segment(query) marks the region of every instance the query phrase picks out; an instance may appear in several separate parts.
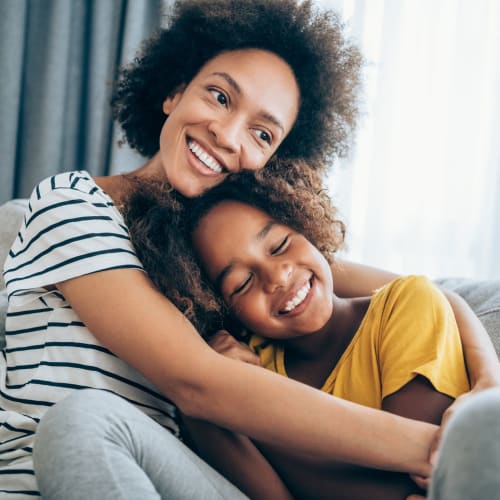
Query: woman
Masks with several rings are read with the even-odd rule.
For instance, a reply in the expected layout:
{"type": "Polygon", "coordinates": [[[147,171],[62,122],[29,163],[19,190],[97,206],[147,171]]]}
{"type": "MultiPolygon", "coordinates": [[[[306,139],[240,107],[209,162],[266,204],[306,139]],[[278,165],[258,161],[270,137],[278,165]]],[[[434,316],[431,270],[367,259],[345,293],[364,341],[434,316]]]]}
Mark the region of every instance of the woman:
{"type": "MultiPolygon", "coordinates": [[[[200,487],[206,498],[237,497],[234,489],[145,415],[177,434],[174,403],[184,414],[205,419],[270,443],[293,442],[298,450],[321,457],[347,458],[356,463],[427,474],[427,452],[436,428],[367,410],[329,398],[293,382],[222,357],[211,350],[175,306],[156,290],[142,270],[119,210],[136,188],[135,179],[161,179],[185,196],[195,196],[242,169],[262,169],[273,155],[306,158],[315,164],[344,150],[354,121],[359,54],[345,41],[339,21],[331,14],[313,12],[310,3],[229,0],[177,2],[168,27],[144,47],[142,54],[121,76],[114,101],[115,113],[131,146],[152,159],[131,175],[93,179],[85,173],[62,174],[42,182],[34,191],[26,219],[4,268],[9,302],[1,386],[3,466],[2,489],[18,496],[39,494],[31,463],[33,435],[37,429],[34,460],[40,492],[46,498],[191,498],[200,487]],[[269,409],[265,402],[279,397],[298,417],[287,426],[268,424],[280,421],[284,409],[269,409]],[[262,399],[251,399],[250,382],[261,389],[262,399]],[[389,425],[395,438],[391,444],[380,438],[389,425]],[[97,394],[74,391],[87,387],[101,389],[97,394]],[[313,413],[326,415],[320,425],[311,418],[313,413]],[[373,444],[368,451],[359,448],[358,440],[373,444]],[[407,453],[396,455],[404,442],[407,453]],[[42,420],[48,408],[62,399],[42,420]]],[[[476,387],[491,384],[495,377],[492,351],[478,352],[488,337],[481,331],[478,342],[471,332],[479,325],[466,309],[460,315],[468,359],[476,387]]],[[[345,277],[339,277],[339,293],[362,293],[386,281],[386,275],[345,264],[345,277]]]]}

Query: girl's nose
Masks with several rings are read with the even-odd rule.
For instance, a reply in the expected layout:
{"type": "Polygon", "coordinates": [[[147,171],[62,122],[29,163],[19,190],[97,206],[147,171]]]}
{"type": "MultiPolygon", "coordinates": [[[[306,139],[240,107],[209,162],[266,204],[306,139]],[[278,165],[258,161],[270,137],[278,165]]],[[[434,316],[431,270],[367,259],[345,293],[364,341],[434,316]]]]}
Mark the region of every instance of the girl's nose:
{"type": "Polygon", "coordinates": [[[282,288],[287,286],[291,277],[292,271],[292,267],[290,263],[285,263],[271,262],[268,266],[265,272],[264,280],[265,288],[268,293],[274,293],[278,288],[282,288]]]}

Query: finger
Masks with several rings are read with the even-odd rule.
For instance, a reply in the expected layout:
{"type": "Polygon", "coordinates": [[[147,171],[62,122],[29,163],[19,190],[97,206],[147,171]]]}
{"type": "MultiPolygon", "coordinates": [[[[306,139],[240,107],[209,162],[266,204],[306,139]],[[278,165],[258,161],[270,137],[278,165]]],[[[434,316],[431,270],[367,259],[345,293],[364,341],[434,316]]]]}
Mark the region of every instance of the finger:
{"type": "Polygon", "coordinates": [[[431,442],[430,448],[429,451],[429,462],[433,467],[437,462],[439,446],[441,441],[443,429],[443,425],[442,427],[441,425],[435,433],[431,442]]]}
{"type": "Polygon", "coordinates": [[[251,351],[247,348],[241,349],[236,350],[228,356],[233,358],[238,359],[247,363],[256,365],[257,366],[261,366],[260,357],[256,354],[251,351]]]}
{"type": "Polygon", "coordinates": [[[215,350],[220,353],[231,348],[236,345],[240,345],[238,341],[228,333],[226,331],[220,330],[209,339],[207,343],[215,350]]]}
{"type": "Polygon", "coordinates": [[[427,490],[429,485],[429,479],[430,478],[421,476],[415,475],[411,475],[412,480],[422,489],[427,490]]]}
{"type": "Polygon", "coordinates": [[[425,500],[425,497],[420,495],[414,494],[407,497],[406,500],[425,500]]]}

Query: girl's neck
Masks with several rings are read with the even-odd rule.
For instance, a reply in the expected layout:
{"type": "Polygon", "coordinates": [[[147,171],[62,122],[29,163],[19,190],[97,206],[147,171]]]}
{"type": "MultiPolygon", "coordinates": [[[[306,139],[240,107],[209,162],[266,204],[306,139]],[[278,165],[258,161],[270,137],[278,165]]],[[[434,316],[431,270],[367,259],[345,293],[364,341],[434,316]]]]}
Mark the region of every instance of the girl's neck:
{"type": "Polygon", "coordinates": [[[288,376],[318,388],[322,387],[323,383],[334,368],[354,337],[367,311],[370,301],[369,297],[364,298],[344,299],[334,296],[332,315],[329,321],[321,331],[301,338],[288,340],[284,344],[286,369],[288,376]]]}

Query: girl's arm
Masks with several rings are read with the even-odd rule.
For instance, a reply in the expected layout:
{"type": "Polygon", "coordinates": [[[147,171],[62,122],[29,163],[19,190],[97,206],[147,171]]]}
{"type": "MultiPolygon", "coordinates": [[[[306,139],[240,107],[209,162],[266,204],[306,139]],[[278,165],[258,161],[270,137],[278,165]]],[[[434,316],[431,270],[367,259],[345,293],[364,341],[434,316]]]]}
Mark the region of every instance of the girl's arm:
{"type": "Polygon", "coordinates": [[[183,422],[196,453],[236,486],[251,499],[268,500],[293,500],[292,496],[278,474],[251,441],[248,437],[218,427],[205,421],[184,417],[183,422]]]}
{"type": "MultiPolygon", "coordinates": [[[[183,416],[183,434],[188,437],[188,443],[198,455],[228,479],[250,498],[262,500],[292,500],[291,494],[277,473],[248,437],[221,428],[208,422],[183,416]]],[[[217,352],[230,358],[260,366],[260,360],[258,355],[252,352],[248,346],[238,341],[226,331],[222,330],[215,334],[208,340],[208,344],[217,352]]]]}
{"type": "MultiPolygon", "coordinates": [[[[483,325],[465,301],[456,293],[443,289],[442,290],[452,307],[459,329],[472,388],[472,392],[490,387],[500,385],[500,364],[495,350],[490,338],[483,325]]],[[[338,295],[344,297],[351,297],[371,295],[375,289],[379,288],[399,276],[395,274],[371,267],[339,259],[332,265],[335,278],[335,290],[338,295]]],[[[454,404],[445,415],[446,418],[454,409],[454,404]]]]}
{"type": "Polygon", "coordinates": [[[57,286],[82,320],[103,345],[141,372],[188,416],[209,421],[217,425],[273,445],[292,447],[299,453],[322,460],[337,459],[371,467],[411,472],[425,476],[429,475],[428,452],[436,427],[343,401],[255,366],[227,358],[214,352],[201,338],[191,324],[166,298],[155,289],[144,273],[130,269],[116,269],[86,275],[59,283],[57,286]]]}

